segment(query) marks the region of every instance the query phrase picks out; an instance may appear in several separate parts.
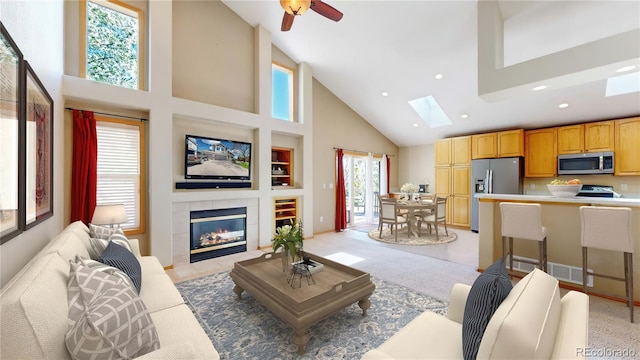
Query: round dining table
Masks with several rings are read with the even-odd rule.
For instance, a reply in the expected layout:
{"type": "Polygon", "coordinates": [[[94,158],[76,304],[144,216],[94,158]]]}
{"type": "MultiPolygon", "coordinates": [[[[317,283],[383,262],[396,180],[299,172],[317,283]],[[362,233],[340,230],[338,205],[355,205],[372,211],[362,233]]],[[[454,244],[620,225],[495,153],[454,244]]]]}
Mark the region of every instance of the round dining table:
{"type": "Polygon", "coordinates": [[[401,211],[406,209],[408,229],[407,235],[410,239],[412,233],[418,238],[417,226],[416,211],[424,211],[429,210],[434,213],[436,204],[433,200],[408,200],[404,199],[402,200],[398,200],[396,204],[397,209],[401,211]]]}

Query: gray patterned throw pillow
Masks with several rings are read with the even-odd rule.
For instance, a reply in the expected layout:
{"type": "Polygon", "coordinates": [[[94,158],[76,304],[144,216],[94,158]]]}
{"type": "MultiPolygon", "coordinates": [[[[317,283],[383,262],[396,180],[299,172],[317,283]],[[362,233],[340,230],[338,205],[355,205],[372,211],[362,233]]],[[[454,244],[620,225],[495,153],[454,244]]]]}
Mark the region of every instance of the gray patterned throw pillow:
{"type": "Polygon", "coordinates": [[[158,337],[156,330],[148,310],[143,302],[127,284],[122,279],[83,265],[70,262],[71,267],[68,284],[68,299],[69,309],[68,330],[65,336],[65,343],[70,354],[73,359],[129,359],[137,357],[160,348],[158,337]]]}
{"type": "Polygon", "coordinates": [[[90,258],[97,261],[107,247],[109,242],[112,241],[125,248],[131,252],[132,248],[127,238],[122,230],[119,228],[114,230],[111,234],[107,235],[105,232],[101,233],[96,233],[96,237],[91,237],[90,241],[91,249],[90,247],[89,252],[90,258]]]}
{"type": "Polygon", "coordinates": [[[121,270],[115,267],[110,266],[95,260],[89,259],[84,258],[80,256],[76,256],[75,263],[79,263],[92,269],[95,269],[114,276],[118,277],[125,281],[131,288],[135,290],[136,288],[133,282],[129,276],[121,270]]]}

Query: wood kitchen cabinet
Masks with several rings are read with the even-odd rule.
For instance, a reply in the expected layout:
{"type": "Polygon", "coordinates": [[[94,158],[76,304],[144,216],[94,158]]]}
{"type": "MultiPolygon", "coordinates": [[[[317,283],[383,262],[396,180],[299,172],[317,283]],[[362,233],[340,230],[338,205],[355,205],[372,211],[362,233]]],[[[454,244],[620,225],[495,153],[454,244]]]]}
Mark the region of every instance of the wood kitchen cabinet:
{"type": "Polygon", "coordinates": [[[544,129],[530,130],[524,132],[525,144],[525,177],[555,177],[557,173],[557,128],[548,128],[544,129]]]}
{"type": "Polygon", "coordinates": [[[592,152],[613,151],[615,146],[614,142],[615,136],[615,130],[614,121],[601,121],[597,122],[565,126],[557,128],[557,150],[558,154],[566,154],[592,152]]]}
{"type": "Polygon", "coordinates": [[[518,130],[503,131],[497,133],[497,141],[498,157],[515,157],[524,156],[524,129],[516,129],[518,130]]]}
{"type": "Polygon", "coordinates": [[[558,154],[565,154],[580,153],[584,152],[584,124],[577,124],[579,125],[574,125],[559,127],[557,129],[557,150],[558,154]]]}
{"type": "Polygon", "coordinates": [[[451,164],[451,139],[442,139],[436,141],[434,146],[435,156],[435,166],[447,166],[451,164]]]}
{"type": "Polygon", "coordinates": [[[436,186],[435,193],[437,197],[447,197],[447,212],[446,214],[447,224],[466,227],[470,226],[470,165],[464,165],[462,166],[443,166],[435,168],[436,186]]]}
{"type": "Polygon", "coordinates": [[[490,133],[484,134],[472,135],[472,158],[475,159],[513,157],[524,156],[524,129],[516,129],[518,130],[513,130],[490,133]]]}
{"type": "Polygon", "coordinates": [[[614,167],[615,175],[640,175],[640,117],[615,120],[615,140],[614,167]]]}
{"type": "Polygon", "coordinates": [[[472,135],[472,159],[496,158],[498,156],[497,135],[499,133],[488,133],[484,134],[472,135]]]}
{"type": "Polygon", "coordinates": [[[449,138],[436,141],[434,148],[435,152],[435,166],[447,166],[456,164],[459,165],[469,165],[471,158],[471,136],[463,136],[461,137],[449,138]]]}
{"type": "Polygon", "coordinates": [[[461,136],[437,141],[435,145],[435,155],[436,159],[435,176],[435,196],[447,198],[447,212],[446,216],[448,224],[470,227],[470,172],[472,136],[461,136]]]}
{"type": "Polygon", "coordinates": [[[591,152],[614,151],[615,143],[615,121],[601,121],[584,124],[584,142],[585,152],[591,152]]]}

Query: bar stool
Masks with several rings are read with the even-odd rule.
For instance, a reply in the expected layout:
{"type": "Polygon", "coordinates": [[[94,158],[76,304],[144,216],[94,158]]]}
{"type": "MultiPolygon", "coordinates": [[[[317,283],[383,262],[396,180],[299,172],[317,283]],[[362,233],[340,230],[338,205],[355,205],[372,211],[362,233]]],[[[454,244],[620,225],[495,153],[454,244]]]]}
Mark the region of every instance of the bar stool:
{"type": "Polygon", "coordinates": [[[538,260],[519,259],[520,262],[536,265],[545,272],[547,272],[547,246],[546,229],[541,222],[541,208],[540,204],[521,203],[500,203],[502,226],[502,256],[503,262],[506,262],[506,239],[509,238],[509,269],[513,272],[513,238],[529,240],[534,240],[539,242],[539,255],[538,260]]]}
{"type": "MultiPolygon", "coordinates": [[[[625,282],[625,299],[630,310],[630,322],[634,323],[633,280],[633,267],[632,263],[634,248],[632,233],[631,216],[632,212],[630,208],[624,207],[614,207],[580,206],[581,222],[581,233],[583,281],[583,292],[587,294],[587,279],[589,275],[625,282]],[[587,269],[587,248],[594,248],[604,250],[623,252],[624,264],[624,278],[595,273],[587,269]]],[[[610,294],[599,293],[605,296],[610,294]]]]}

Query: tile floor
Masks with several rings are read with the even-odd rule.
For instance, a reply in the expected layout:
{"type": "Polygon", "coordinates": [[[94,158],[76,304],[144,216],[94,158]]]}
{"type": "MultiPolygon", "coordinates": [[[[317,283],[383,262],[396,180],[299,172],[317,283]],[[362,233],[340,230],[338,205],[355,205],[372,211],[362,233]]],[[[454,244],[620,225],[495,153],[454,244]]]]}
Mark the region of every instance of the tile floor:
{"type": "MultiPolygon", "coordinates": [[[[399,250],[401,252],[391,251],[387,252],[389,256],[406,252],[433,257],[478,268],[478,235],[468,230],[451,228],[458,236],[457,240],[446,244],[417,246],[384,244],[389,249],[399,250]]],[[[349,250],[378,246],[383,243],[368,238],[367,230],[375,228],[378,224],[357,226],[339,233],[329,232],[316,235],[312,238],[305,240],[304,246],[306,251],[319,254],[340,254],[336,260],[349,266],[349,250]]],[[[175,283],[208,275],[214,273],[231,270],[235,262],[257,257],[265,252],[261,250],[252,250],[243,253],[224,256],[189,264],[189,256],[178,256],[174,258],[174,268],[166,271],[175,283]]],[[[394,259],[386,259],[390,262],[394,259]]]]}

